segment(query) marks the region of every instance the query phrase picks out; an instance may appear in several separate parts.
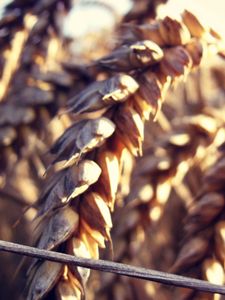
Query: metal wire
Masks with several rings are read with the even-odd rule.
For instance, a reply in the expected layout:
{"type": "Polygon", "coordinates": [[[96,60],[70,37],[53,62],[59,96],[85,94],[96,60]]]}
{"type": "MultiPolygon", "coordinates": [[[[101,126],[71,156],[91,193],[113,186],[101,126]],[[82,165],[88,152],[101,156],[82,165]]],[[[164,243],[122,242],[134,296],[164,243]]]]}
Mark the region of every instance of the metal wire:
{"type": "Polygon", "coordinates": [[[153,281],[165,284],[170,285],[194,289],[206,292],[212,293],[216,293],[225,295],[225,286],[221,286],[216,284],[212,284],[206,281],[201,280],[182,276],[159,271],[148,269],[110,261],[103,260],[99,260],[87,259],[52,251],[49,251],[28,246],[18,244],[10,242],[0,240],[0,251],[10,252],[18,254],[56,262],[64,263],[96,270],[113,273],[136,278],[153,281]]]}

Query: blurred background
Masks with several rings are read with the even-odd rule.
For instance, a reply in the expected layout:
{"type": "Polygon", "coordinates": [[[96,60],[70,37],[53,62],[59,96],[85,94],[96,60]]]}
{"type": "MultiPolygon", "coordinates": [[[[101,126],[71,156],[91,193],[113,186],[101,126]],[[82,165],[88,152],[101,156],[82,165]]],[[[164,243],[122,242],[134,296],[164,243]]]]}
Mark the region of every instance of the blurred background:
{"type": "MultiPolygon", "coordinates": [[[[58,115],[67,100],[99,77],[92,68],[85,68],[85,65],[111,52],[121,41],[125,23],[141,24],[149,23],[152,18],[161,18],[168,15],[177,18],[184,9],[188,9],[197,15],[207,27],[212,27],[224,38],[225,1],[221,0],[132,0],[37,0],[1,0],[0,5],[0,239],[25,244],[33,244],[32,230],[30,223],[37,211],[33,208],[24,213],[26,207],[35,203],[45,182],[43,175],[49,162],[48,149],[72,122],[67,114],[58,119],[58,115]]],[[[225,140],[224,116],[225,110],[225,63],[220,57],[213,57],[202,62],[202,66],[187,77],[185,83],[178,83],[167,95],[157,123],[150,121],[146,126],[143,157],[138,160],[131,175],[131,186],[128,180],[130,169],[121,184],[113,219],[112,239],[115,246],[114,259],[118,261],[165,271],[171,270],[178,255],[183,234],[183,221],[187,217],[189,204],[196,198],[204,181],[205,175],[216,162],[218,157],[217,148],[221,146],[225,140]]],[[[154,283],[141,281],[109,274],[93,272],[89,281],[87,299],[114,299],[118,300],[135,299],[225,299],[217,295],[197,295],[182,289],[160,286],[154,283]]],[[[0,299],[19,299],[24,287],[26,266],[15,273],[22,257],[6,253],[0,253],[0,299]]],[[[204,267],[209,274],[206,279],[224,284],[224,265],[212,262],[204,267]]],[[[185,275],[198,276],[202,271],[191,267],[185,275]]],[[[109,259],[109,253],[105,250],[101,257],[109,259]]],[[[224,230],[221,248],[225,249],[224,230]]],[[[220,216],[220,222],[225,218],[220,216]]]]}

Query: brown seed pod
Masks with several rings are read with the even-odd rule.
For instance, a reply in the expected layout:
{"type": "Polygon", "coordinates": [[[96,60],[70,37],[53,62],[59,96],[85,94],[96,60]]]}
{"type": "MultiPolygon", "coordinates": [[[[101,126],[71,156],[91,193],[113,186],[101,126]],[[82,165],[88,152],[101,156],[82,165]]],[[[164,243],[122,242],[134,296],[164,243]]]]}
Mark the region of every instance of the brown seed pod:
{"type": "Polygon", "coordinates": [[[105,248],[105,237],[102,233],[97,230],[93,228],[83,219],[81,219],[80,226],[84,228],[84,229],[93,240],[95,240],[95,242],[97,242],[98,247],[103,248],[105,248]]]}
{"type": "Polygon", "coordinates": [[[68,101],[68,108],[67,112],[72,112],[76,114],[80,114],[85,113],[98,111],[108,107],[119,102],[124,102],[131,95],[135,93],[139,86],[137,82],[129,75],[118,74],[108,79],[103,81],[99,81],[95,82],[89,86],[80,93],[68,101]]]}
{"type": "Polygon", "coordinates": [[[125,45],[120,48],[115,50],[113,53],[108,56],[97,61],[98,65],[104,68],[119,72],[122,71],[122,72],[129,71],[140,68],[153,65],[160,61],[163,57],[163,52],[159,46],[153,42],[149,40],[141,41],[135,43],[131,45],[125,45]]]}
{"type": "Polygon", "coordinates": [[[163,74],[167,76],[175,77],[183,75],[185,75],[186,71],[191,67],[191,58],[189,54],[184,48],[180,46],[176,46],[176,47],[166,49],[164,52],[164,57],[162,61],[160,63],[160,68],[163,74]]]}
{"type": "Polygon", "coordinates": [[[64,171],[61,171],[59,175],[58,173],[41,196],[39,201],[40,203],[40,209],[37,217],[44,215],[56,209],[69,203],[71,199],[76,197],[81,194],[88,189],[90,185],[91,185],[97,181],[101,173],[101,169],[94,161],[88,160],[84,160],[79,163],[64,171]]]}
{"type": "Polygon", "coordinates": [[[108,207],[105,201],[104,200],[98,193],[91,192],[89,193],[84,195],[82,199],[81,212],[81,218],[85,220],[85,222],[89,224],[90,227],[99,231],[105,238],[106,239],[108,239],[109,235],[109,230],[112,226],[112,222],[110,212],[108,207]]]}
{"type": "Polygon", "coordinates": [[[134,98],[135,100],[134,105],[141,117],[148,121],[150,115],[148,114],[153,113],[155,119],[159,110],[161,106],[162,100],[161,89],[161,85],[157,77],[154,73],[149,71],[142,75],[139,80],[140,82],[140,86],[139,90],[135,93],[134,98]]]}
{"type": "Polygon", "coordinates": [[[51,289],[59,279],[63,271],[63,265],[59,263],[44,261],[36,268],[35,274],[30,283],[29,284],[29,289],[28,294],[26,298],[28,300],[39,300],[43,298],[51,289]]]}
{"type": "Polygon", "coordinates": [[[77,228],[79,220],[79,216],[72,208],[68,207],[67,207],[63,209],[62,209],[52,216],[42,232],[41,236],[37,245],[38,248],[49,250],[53,249],[56,247],[68,238],[74,231],[77,228]]]}
{"type": "Polygon", "coordinates": [[[184,23],[187,27],[193,37],[200,38],[203,36],[206,31],[206,29],[204,27],[196,17],[191,13],[187,10],[185,10],[182,15],[182,19],[184,23]]]}
{"type": "Polygon", "coordinates": [[[202,42],[197,39],[192,39],[185,47],[191,57],[192,61],[193,67],[195,66],[199,66],[200,63],[202,59],[204,52],[204,46],[202,42]]]}
{"type": "MultiPolygon", "coordinates": [[[[51,250],[55,248],[62,243],[72,235],[77,228],[79,221],[79,215],[71,208],[67,206],[54,214],[46,224],[44,224],[44,228],[41,228],[41,234],[37,243],[37,247],[42,249],[51,250]]],[[[39,260],[38,259],[34,259],[27,272],[27,275],[29,275],[39,260]]]]}
{"type": "Polygon", "coordinates": [[[185,229],[188,235],[195,234],[197,230],[198,231],[210,224],[218,215],[222,210],[224,207],[224,197],[221,195],[217,193],[207,193],[189,209],[188,217],[186,223],[185,229]]]}
{"type": "MultiPolygon", "coordinates": [[[[70,271],[67,271],[67,272],[60,280],[57,284],[56,289],[56,294],[57,300],[63,300],[80,299],[84,299],[84,293],[83,288],[78,279],[75,277],[73,275],[70,271]]],[[[89,271],[88,269],[85,270],[89,271]]]]}
{"type": "Polygon", "coordinates": [[[182,247],[178,257],[172,269],[175,272],[179,272],[185,269],[188,269],[189,266],[193,266],[193,265],[201,260],[205,255],[207,251],[209,245],[209,241],[201,237],[195,237],[190,240],[182,247]]]}
{"type": "Polygon", "coordinates": [[[131,105],[125,105],[119,109],[116,115],[115,122],[117,127],[120,132],[122,139],[124,143],[133,154],[134,155],[141,155],[142,151],[142,143],[144,136],[144,124],[141,118],[137,112],[133,109],[131,105]],[[127,132],[129,132],[129,135],[127,135],[127,132]]]}
{"type": "Polygon", "coordinates": [[[104,202],[105,200],[112,211],[113,209],[115,200],[120,178],[120,168],[119,161],[115,153],[114,153],[110,151],[100,151],[97,158],[97,162],[100,167],[102,171],[96,189],[99,187],[99,191],[102,196],[104,197],[104,202]]]}
{"type": "Polygon", "coordinates": [[[125,32],[124,31],[125,37],[126,40],[126,35],[131,36],[129,35],[133,35],[133,37],[131,37],[131,39],[140,41],[141,40],[149,40],[155,43],[160,47],[165,46],[165,42],[162,38],[159,31],[159,22],[155,21],[151,21],[151,23],[137,25],[135,24],[125,24],[123,28],[124,28],[125,32]]]}
{"type": "Polygon", "coordinates": [[[56,156],[52,164],[57,164],[57,170],[61,165],[61,168],[65,168],[73,164],[80,158],[82,154],[86,153],[102,145],[102,144],[108,137],[112,135],[115,129],[114,123],[110,120],[104,117],[92,120],[84,120],[77,123],[73,125],[65,131],[63,135],[58,139],[50,150],[50,153],[56,156]],[[57,163],[60,162],[60,164],[57,163]]]}
{"type": "Polygon", "coordinates": [[[91,256],[92,258],[97,259],[99,258],[99,245],[98,243],[89,233],[83,226],[81,226],[79,232],[79,236],[82,242],[83,243],[84,243],[87,250],[91,256]]]}
{"type": "MultiPolygon", "coordinates": [[[[88,250],[84,242],[78,238],[75,237],[71,239],[69,243],[69,251],[74,255],[78,257],[87,258],[91,258],[90,252],[88,250]]],[[[76,270],[81,278],[82,284],[86,284],[88,278],[90,274],[90,269],[88,269],[80,267],[72,267],[71,270],[76,272],[76,270]]]]}
{"type": "Polygon", "coordinates": [[[173,46],[184,45],[188,43],[191,37],[189,31],[185,25],[169,17],[167,17],[160,22],[159,23],[159,31],[161,36],[165,43],[165,45],[173,46]]]}

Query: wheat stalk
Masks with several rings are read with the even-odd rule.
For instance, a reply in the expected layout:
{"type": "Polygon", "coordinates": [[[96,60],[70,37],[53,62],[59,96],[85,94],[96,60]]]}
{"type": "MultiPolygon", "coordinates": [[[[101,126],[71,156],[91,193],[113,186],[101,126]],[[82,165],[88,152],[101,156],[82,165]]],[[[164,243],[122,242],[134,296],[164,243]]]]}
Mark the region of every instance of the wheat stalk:
{"type": "MultiPolygon", "coordinates": [[[[216,47],[220,42],[213,32],[205,30],[195,17],[187,11],[182,15],[182,22],[175,21],[167,17],[163,20],[155,21],[148,26],[131,26],[130,30],[134,43],[124,45],[114,51],[108,56],[96,61],[95,66],[100,70],[119,73],[102,81],[96,81],[70,100],[66,111],[76,116],[85,114],[83,119],[72,125],[56,142],[50,151],[54,156],[50,167],[59,171],[53,174],[47,182],[47,187],[43,191],[38,203],[38,213],[36,220],[44,225],[44,230],[40,232],[36,246],[40,248],[55,249],[86,258],[99,258],[99,248],[104,248],[106,241],[110,241],[110,231],[112,224],[110,213],[113,209],[121,173],[126,161],[131,155],[138,156],[142,154],[142,144],[144,137],[144,122],[149,119],[150,112],[156,117],[162,103],[165,92],[176,81],[185,77],[191,69],[199,65],[204,51],[216,47]],[[85,117],[94,116],[92,120],[85,117]],[[101,115],[96,118],[96,112],[101,115]]],[[[84,296],[86,283],[90,272],[79,267],[61,266],[45,262],[34,261],[28,273],[29,279],[27,299],[41,299],[54,287],[58,299],[63,299],[70,296],[80,300],[84,296]]]]}

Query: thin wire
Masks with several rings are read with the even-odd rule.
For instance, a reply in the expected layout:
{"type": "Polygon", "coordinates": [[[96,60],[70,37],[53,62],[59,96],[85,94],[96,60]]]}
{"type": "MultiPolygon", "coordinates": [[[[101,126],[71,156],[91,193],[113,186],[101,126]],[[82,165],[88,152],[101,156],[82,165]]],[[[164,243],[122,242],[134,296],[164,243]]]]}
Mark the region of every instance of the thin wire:
{"type": "Polygon", "coordinates": [[[103,260],[97,260],[81,258],[70,255],[52,251],[49,251],[32,247],[4,241],[0,240],[0,251],[10,252],[18,254],[52,261],[57,262],[74,265],[106,272],[114,273],[131,277],[158,282],[160,283],[194,289],[206,292],[212,293],[216,293],[225,295],[225,286],[221,286],[216,284],[212,284],[206,281],[201,280],[182,276],[154,270],[119,263],[103,260]]]}

